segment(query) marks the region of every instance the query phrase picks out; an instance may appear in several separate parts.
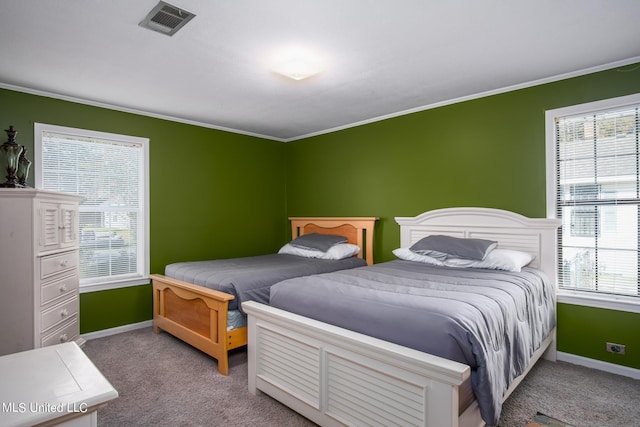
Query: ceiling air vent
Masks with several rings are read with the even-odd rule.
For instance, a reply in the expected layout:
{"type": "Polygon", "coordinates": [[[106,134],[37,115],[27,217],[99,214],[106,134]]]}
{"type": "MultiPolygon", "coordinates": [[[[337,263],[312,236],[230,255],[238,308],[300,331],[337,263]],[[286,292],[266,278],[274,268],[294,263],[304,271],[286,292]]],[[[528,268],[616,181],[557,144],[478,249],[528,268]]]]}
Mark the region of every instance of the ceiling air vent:
{"type": "Polygon", "coordinates": [[[161,1],[147,14],[147,15],[139,25],[145,28],[171,36],[177,32],[181,28],[196,15],[169,4],[161,1]]]}

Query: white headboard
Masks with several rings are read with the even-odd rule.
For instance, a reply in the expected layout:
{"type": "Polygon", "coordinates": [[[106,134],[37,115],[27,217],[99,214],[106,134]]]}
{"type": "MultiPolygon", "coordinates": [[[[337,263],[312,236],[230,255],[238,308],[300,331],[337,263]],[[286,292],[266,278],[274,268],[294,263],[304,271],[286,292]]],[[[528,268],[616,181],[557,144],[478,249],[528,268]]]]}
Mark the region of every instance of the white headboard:
{"type": "Polygon", "coordinates": [[[463,207],[440,209],[426,212],[414,217],[399,217],[395,218],[401,229],[401,247],[408,247],[420,239],[429,235],[437,234],[465,238],[477,238],[497,241],[500,248],[517,250],[529,253],[535,256],[530,266],[543,270],[555,285],[557,281],[557,229],[562,221],[555,219],[529,218],[516,213],[504,210],[489,208],[471,208],[463,207]]]}

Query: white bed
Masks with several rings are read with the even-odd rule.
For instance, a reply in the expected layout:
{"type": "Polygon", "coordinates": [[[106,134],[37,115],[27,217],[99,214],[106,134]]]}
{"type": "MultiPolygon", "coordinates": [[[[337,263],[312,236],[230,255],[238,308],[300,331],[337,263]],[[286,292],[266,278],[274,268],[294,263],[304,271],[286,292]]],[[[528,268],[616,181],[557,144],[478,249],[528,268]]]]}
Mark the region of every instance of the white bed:
{"type": "MultiPolygon", "coordinates": [[[[320,425],[384,425],[461,426],[484,426],[469,384],[470,370],[469,366],[387,342],[261,304],[249,302],[242,305],[248,316],[249,389],[251,393],[265,392],[320,425]]],[[[532,219],[507,211],[484,208],[450,208],[432,211],[410,218],[395,218],[401,228],[401,247],[408,247],[425,236],[435,234],[495,240],[500,248],[524,251],[536,256],[531,266],[541,269],[556,284],[556,231],[560,222],[553,219],[532,219]]],[[[544,354],[545,358],[555,360],[555,330],[535,352],[530,367],[544,354]]],[[[505,399],[524,377],[525,373],[512,382],[505,399]]]]}

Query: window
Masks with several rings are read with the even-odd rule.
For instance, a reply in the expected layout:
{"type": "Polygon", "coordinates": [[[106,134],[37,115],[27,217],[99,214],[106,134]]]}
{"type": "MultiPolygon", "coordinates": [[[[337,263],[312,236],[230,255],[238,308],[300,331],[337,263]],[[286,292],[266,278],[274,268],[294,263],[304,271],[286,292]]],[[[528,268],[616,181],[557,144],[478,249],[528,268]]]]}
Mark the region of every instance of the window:
{"type": "MultiPolygon", "coordinates": [[[[563,220],[558,236],[559,290],[584,292],[599,298],[640,297],[639,271],[640,267],[639,233],[640,213],[640,125],[640,94],[555,110],[547,111],[547,197],[548,215],[563,220]]],[[[640,298],[627,302],[640,304],[640,298]]]]}
{"type": "Polygon", "coordinates": [[[147,283],[149,259],[148,250],[148,190],[147,179],[148,139],[35,123],[35,180],[37,188],[80,195],[85,198],[80,204],[79,224],[80,228],[80,291],[98,290],[147,283]]]}

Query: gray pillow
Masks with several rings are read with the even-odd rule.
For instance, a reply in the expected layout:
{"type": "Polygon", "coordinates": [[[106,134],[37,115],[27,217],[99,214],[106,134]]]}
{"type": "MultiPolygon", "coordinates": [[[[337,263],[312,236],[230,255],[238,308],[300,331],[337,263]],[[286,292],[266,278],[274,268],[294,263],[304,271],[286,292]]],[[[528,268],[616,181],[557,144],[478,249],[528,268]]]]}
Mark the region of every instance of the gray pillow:
{"type": "Polygon", "coordinates": [[[416,253],[429,256],[437,259],[443,261],[447,259],[457,258],[479,260],[483,260],[489,252],[496,247],[497,242],[483,239],[459,238],[442,235],[430,235],[420,240],[410,247],[410,250],[416,253]]]}
{"type": "Polygon", "coordinates": [[[317,233],[310,233],[298,237],[290,242],[290,245],[305,249],[314,250],[325,252],[335,245],[341,243],[345,243],[349,240],[343,236],[317,233]]]}

